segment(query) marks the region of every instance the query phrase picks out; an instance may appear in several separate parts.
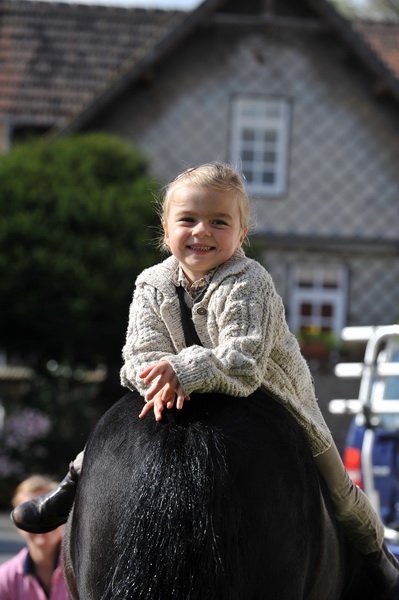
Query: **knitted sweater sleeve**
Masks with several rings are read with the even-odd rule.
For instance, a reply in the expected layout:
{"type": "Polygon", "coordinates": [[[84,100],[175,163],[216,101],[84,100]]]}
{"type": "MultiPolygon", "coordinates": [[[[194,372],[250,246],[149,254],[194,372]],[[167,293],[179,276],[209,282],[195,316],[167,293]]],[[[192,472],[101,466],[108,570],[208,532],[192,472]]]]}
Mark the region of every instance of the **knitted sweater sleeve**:
{"type": "MultiPolygon", "coordinates": [[[[251,276],[226,278],[223,282],[213,293],[209,304],[207,330],[211,338],[211,348],[196,346],[189,347],[168,358],[186,395],[194,391],[205,392],[216,392],[245,397],[255,391],[264,381],[270,354],[276,343],[277,335],[289,336],[288,328],[285,323],[284,309],[280,298],[277,294],[271,279],[267,272],[262,269],[251,276]]],[[[201,338],[201,324],[195,314],[197,330],[201,338]]]]}
{"type": "MultiPolygon", "coordinates": [[[[150,386],[144,385],[139,375],[146,367],[163,359],[167,359],[176,352],[170,332],[161,313],[162,299],[162,294],[152,287],[139,285],[135,290],[129,312],[129,320],[125,343],[122,352],[124,363],[120,373],[122,385],[132,390],[136,389],[143,397],[150,386]]],[[[177,313],[177,319],[181,316],[177,313]]]]}

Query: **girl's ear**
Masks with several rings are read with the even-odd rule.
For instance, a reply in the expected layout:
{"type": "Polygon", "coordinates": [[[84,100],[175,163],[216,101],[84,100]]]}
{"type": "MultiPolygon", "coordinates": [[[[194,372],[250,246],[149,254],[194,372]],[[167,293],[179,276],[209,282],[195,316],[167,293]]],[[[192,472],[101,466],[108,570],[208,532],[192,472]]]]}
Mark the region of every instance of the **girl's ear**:
{"type": "Polygon", "coordinates": [[[240,246],[241,246],[248,232],[248,227],[245,227],[242,231],[240,236],[239,241],[240,246]]]}
{"type": "Polygon", "coordinates": [[[169,237],[168,234],[168,230],[166,222],[163,222],[162,225],[164,232],[164,245],[168,247],[169,247],[168,244],[169,237]]]}

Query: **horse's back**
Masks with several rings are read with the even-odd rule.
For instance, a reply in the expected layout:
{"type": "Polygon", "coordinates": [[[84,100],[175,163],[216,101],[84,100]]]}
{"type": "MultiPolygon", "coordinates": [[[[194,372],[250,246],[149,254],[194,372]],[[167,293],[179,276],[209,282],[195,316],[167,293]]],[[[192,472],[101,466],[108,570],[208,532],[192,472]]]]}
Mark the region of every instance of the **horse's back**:
{"type": "Polygon", "coordinates": [[[181,411],[165,411],[162,422],[156,422],[150,414],[140,421],[137,417],[143,401],[137,394],[128,394],[109,410],[94,429],[86,448],[84,466],[69,531],[69,545],[80,600],[263,600],[267,598],[286,600],[305,598],[312,586],[319,559],[321,521],[318,480],[306,441],[297,424],[278,403],[262,395],[254,395],[246,400],[217,395],[194,395],[181,411]]]}

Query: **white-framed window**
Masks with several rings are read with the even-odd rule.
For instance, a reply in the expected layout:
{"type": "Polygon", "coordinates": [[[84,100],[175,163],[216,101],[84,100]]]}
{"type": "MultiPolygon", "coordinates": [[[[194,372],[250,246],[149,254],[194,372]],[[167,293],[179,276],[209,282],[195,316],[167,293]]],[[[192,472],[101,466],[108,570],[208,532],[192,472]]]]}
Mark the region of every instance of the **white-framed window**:
{"type": "Polygon", "coordinates": [[[269,196],[283,195],[287,188],[287,171],[291,104],[286,98],[268,97],[237,96],[233,99],[232,106],[231,146],[230,151],[232,162],[236,168],[242,172],[246,180],[248,192],[258,195],[269,196]]]}
{"type": "Polygon", "coordinates": [[[312,330],[322,333],[330,333],[339,336],[345,323],[345,310],[347,298],[347,270],[344,266],[337,264],[317,264],[306,263],[296,265],[291,269],[290,286],[290,301],[289,322],[291,330],[296,333],[312,330]]]}

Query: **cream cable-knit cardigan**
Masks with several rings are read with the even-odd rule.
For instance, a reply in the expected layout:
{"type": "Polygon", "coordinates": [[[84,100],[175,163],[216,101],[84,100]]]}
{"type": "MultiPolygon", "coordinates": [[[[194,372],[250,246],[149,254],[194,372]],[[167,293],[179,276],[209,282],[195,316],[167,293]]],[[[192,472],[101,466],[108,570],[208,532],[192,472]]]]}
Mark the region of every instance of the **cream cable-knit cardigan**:
{"type": "Polygon", "coordinates": [[[148,365],[164,359],[171,364],[186,396],[193,392],[217,392],[245,398],[261,386],[287,408],[307,433],[313,456],[324,453],[331,444],[332,438],[318,405],[310,372],[295,337],[288,329],[282,300],[276,291],[271,277],[262,265],[246,256],[241,249],[217,269],[202,299],[193,306],[192,318],[203,347],[195,346],[186,347],[178,298],[172,278],[179,263],[173,255],[161,263],[145,270],[138,276],[130,309],[128,330],[123,352],[124,364],[121,370],[121,385],[138,390],[144,397],[147,387],[137,375],[148,365]]]}

